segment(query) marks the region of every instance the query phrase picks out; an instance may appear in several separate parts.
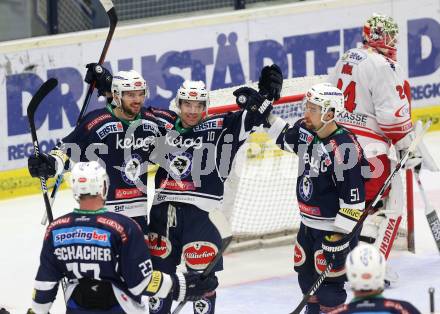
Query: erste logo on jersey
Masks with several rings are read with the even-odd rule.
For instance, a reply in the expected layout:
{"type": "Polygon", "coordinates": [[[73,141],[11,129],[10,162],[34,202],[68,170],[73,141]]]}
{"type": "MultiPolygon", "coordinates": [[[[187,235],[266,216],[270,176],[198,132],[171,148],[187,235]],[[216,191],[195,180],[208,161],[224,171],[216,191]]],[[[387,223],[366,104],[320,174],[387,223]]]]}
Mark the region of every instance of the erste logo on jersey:
{"type": "Polygon", "coordinates": [[[213,129],[222,129],[223,125],[223,118],[218,118],[216,119],[205,121],[199,124],[193,128],[194,133],[195,132],[198,132],[213,129]]]}
{"type": "Polygon", "coordinates": [[[78,227],[64,228],[53,231],[53,243],[55,247],[60,245],[81,244],[92,244],[103,247],[110,247],[110,232],[99,228],[76,226],[78,227]]]}
{"type": "Polygon", "coordinates": [[[212,243],[204,241],[197,241],[186,244],[183,248],[183,254],[186,262],[189,267],[195,270],[202,270],[206,268],[209,263],[213,260],[216,255],[218,251],[217,246],[212,243]]]}
{"type": "Polygon", "coordinates": [[[97,128],[96,132],[98,136],[101,140],[105,138],[108,135],[112,133],[119,133],[124,132],[123,126],[121,122],[108,122],[98,129],[97,128]]]}
{"type": "Polygon", "coordinates": [[[142,126],[144,131],[150,131],[154,133],[155,134],[159,134],[159,129],[157,124],[151,121],[142,119],[142,126]]]}

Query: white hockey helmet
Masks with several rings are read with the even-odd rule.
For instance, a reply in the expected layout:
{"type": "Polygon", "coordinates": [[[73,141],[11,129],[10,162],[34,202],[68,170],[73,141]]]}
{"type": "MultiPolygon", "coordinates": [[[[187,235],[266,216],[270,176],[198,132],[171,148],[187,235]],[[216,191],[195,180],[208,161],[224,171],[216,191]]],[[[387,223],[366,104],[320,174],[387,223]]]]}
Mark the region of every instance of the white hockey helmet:
{"type": "Polygon", "coordinates": [[[386,56],[392,60],[396,60],[397,49],[396,48],[398,33],[399,32],[397,23],[389,16],[375,13],[365,22],[362,35],[364,44],[368,46],[372,47],[378,50],[386,56]]]}
{"type": "Polygon", "coordinates": [[[378,290],[384,288],[384,283],[386,264],[385,257],[374,245],[368,244],[360,244],[353,249],[347,257],[346,262],[346,274],[353,290],[359,291],[362,290],[378,290]]]}
{"type": "Polygon", "coordinates": [[[113,75],[111,90],[115,100],[116,95],[118,99],[114,102],[117,107],[121,105],[119,98],[121,98],[124,91],[130,91],[145,90],[145,98],[149,98],[149,90],[145,80],[138,72],[134,70],[128,71],[119,71],[114,77],[113,75]]]}
{"type": "Polygon", "coordinates": [[[325,123],[330,121],[323,121],[322,117],[332,109],[334,109],[335,117],[340,113],[344,111],[344,96],[340,89],[334,86],[329,83],[320,83],[313,86],[306,92],[303,103],[305,106],[307,102],[320,106],[322,115],[321,120],[325,123]]]}
{"type": "Polygon", "coordinates": [[[185,80],[180,88],[178,89],[175,100],[175,105],[180,109],[180,100],[190,100],[201,101],[205,102],[205,109],[207,112],[209,105],[209,93],[206,88],[204,82],[200,81],[195,81],[185,80]]]}
{"type": "Polygon", "coordinates": [[[71,185],[74,197],[78,202],[81,195],[86,195],[95,196],[100,195],[104,200],[106,199],[109,185],[109,178],[105,170],[99,163],[95,161],[89,162],[82,162],[76,163],[71,172],[71,185]]]}

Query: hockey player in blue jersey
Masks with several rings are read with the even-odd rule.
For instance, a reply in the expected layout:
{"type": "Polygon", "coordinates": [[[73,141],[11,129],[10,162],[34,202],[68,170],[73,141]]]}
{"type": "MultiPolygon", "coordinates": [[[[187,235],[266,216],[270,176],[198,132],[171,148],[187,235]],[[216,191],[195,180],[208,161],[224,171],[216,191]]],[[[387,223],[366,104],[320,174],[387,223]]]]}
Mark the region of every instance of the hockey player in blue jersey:
{"type": "MultiPolygon", "coordinates": [[[[209,94],[202,82],[185,81],[177,93],[175,103],[178,113],[175,118],[171,118],[169,112],[164,113],[155,112],[156,116],[170,126],[170,130],[165,136],[165,145],[174,148],[174,152],[168,154],[165,164],[159,162],[161,166],[156,175],[156,194],[150,216],[150,234],[149,241],[154,267],[167,273],[173,273],[183,258],[187,268],[192,270],[201,271],[209,265],[221,247],[221,237],[215,226],[209,219],[208,212],[220,209],[223,200],[224,182],[228,176],[234,156],[256,126],[262,123],[271,110],[271,104],[274,98],[267,99],[257,92],[246,87],[235,90],[234,95],[242,99],[247,99],[248,104],[242,111],[209,117],[202,117],[209,107],[209,94]]],[[[213,289],[212,294],[193,303],[194,314],[210,314],[215,312],[216,293],[213,289]]],[[[150,313],[169,313],[172,301],[170,297],[164,299],[150,298],[150,313]]],[[[277,77],[277,98],[281,90],[282,77],[280,73],[277,77]]],[[[215,277],[215,272],[223,269],[223,264],[221,259],[210,276],[215,277]]]]}
{"type": "Polygon", "coordinates": [[[295,246],[294,268],[298,273],[298,280],[302,292],[306,293],[331,260],[333,267],[327,278],[307,303],[307,313],[326,313],[346,301],[346,293],[344,289],[345,273],[344,265],[346,255],[357,242],[357,236],[349,243],[343,236],[351,231],[365,207],[364,179],[361,173],[362,167],[368,165],[363,155],[363,151],[354,135],[336,123],[335,118],[344,108],[344,97],[340,90],[326,83],[315,85],[307,91],[304,100],[304,118],[299,120],[291,127],[284,120],[271,114],[268,119],[271,126],[268,133],[282,149],[297,154],[299,158],[299,168],[297,182],[297,197],[301,218],[301,222],[295,246]]]}
{"type": "Polygon", "coordinates": [[[218,284],[215,278],[201,279],[200,275],[195,273],[176,273],[166,274],[153,269],[148,247],[143,239],[143,234],[138,224],[126,216],[111,212],[104,207],[109,185],[109,179],[104,169],[95,161],[77,163],[72,170],[71,177],[73,195],[80,205],[74,211],[55,220],[47,227],[40,258],[40,264],[35,280],[32,309],[29,313],[48,313],[57,294],[59,281],[66,277],[66,285],[64,291],[67,309],[66,313],[74,314],[79,313],[90,314],[103,313],[114,314],[131,313],[148,313],[148,303],[144,298],[148,296],[172,296],[175,300],[194,299],[215,288],[218,284]]]}
{"type": "MultiPolygon", "coordinates": [[[[113,79],[108,71],[102,68],[100,74],[97,86],[101,95],[111,91],[112,101],[103,108],[95,110],[89,113],[81,120],[79,125],[68,135],[48,154],[42,154],[38,157],[30,156],[28,163],[29,171],[33,177],[45,176],[52,177],[71,167],[70,161],[79,161],[100,160],[101,164],[105,166],[110,179],[110,183],[107,201],[107,207],[109,211],[117,212],[135,219],[142,228],[145,234],[148,234],[147,217],[147,196],[146,189],[147,177],[146,171],[151,143],[159,131],[150,109],[143,107],[145,99],[148,98],[148,88],[144,79],[135,71],[120,71],[113,79]]],[[[95,78],[94,65],[89,67],[86,80],[95,78]]]]}
{"type": "Polygon", "coordinates": [[[385,256],[374,246],[370,244],[360,244],[350,252],[347,258],[346,265],[346,273],[353,292],[354,298],[350,303],[345,304],[330,312],[329,314],[347,314],[352,313],[365,314],[369,313],[392,314],[421,314],[413,305],[408,302],[394,299],[388,299],[382,296],[384,288],[384,283],[386,264],[385,256]]]}

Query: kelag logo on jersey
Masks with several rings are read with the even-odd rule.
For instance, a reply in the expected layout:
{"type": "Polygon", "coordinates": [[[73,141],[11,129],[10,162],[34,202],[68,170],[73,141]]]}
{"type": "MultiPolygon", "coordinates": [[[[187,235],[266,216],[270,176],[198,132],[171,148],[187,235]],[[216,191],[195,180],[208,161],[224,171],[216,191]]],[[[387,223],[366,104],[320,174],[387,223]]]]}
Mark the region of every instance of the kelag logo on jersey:
{"type": "Polygon", "coordinates": [[[79,227],[64,228],[53,231],[53,243],[55,247],[73,244],[90,244],[97,245],[103,247],[110,247],[110,232],[102,229],[89,227],[85,227],[77,226],[79,227]]]}

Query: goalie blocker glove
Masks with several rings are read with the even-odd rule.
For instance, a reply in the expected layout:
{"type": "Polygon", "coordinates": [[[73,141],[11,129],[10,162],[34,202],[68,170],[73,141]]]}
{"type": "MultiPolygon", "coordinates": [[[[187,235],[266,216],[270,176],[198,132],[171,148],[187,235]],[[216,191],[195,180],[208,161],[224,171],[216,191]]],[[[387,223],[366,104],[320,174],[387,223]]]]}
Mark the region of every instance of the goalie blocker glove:
{"type": "Polygon", "coordinates": [[[270,66],[265,66],[262,70],[259,79],[258,86],[260,94],[265,96],[267,99],[272,101],[277,100],[280,98],[282,88],[283,80],[283,75],[281,70],[275,63],[270,66]]]}
{"type": "Polygon", "coordinates": [[[172,275],[173,285],[173,299],[177,301],[195,301],[201,298],[205,294],[209,292],[214,291],[218,286],[218,282],[217,277],[213,275],[206,278],[202,278],[201,274],[196,272],[191,271],[187,273],[177,273],[172,275]]]}
{"type": "Polygon", "coordinates": [[[85,82],[91,84],[96,81],[95,87],[97,88],[99,96],[107,96],[106,93],[111,93],[112,75],[108,70],[97,63],[90,63],[86,65],[87,70],[85,78],[85,82]]]}
{"type": "Polygon", "coordinates": [[[337,233],[332,235],[326,235],[322,241],[322,245],[323,253],[328,265],[330,262],[333,263],[332,269],[338,269],[344,267],[346,258],[350,251],[350,242],[347,237],[343,237],[339,240],[337,233]]]}

